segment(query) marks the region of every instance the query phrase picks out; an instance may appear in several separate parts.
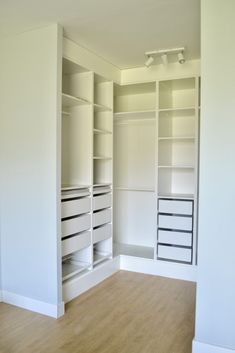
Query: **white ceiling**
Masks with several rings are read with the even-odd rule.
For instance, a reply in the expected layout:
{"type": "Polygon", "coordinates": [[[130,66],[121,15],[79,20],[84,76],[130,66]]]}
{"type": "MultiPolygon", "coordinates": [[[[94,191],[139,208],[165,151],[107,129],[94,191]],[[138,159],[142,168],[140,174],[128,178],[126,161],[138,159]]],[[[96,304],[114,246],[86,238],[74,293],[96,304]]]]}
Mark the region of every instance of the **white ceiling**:
{"type": "Polygon", "coordinates": [[[200,0],[83,0],[0,0],[0,34],[4,36],[24,31],[57,22],[64,26],[65,36],[107,60],[121,69],[139,66],[143,66],[145,60],[144,52],[159,49],[186,46],[187,50],[186,57],[190,59],[200,58],[200,0]]]}

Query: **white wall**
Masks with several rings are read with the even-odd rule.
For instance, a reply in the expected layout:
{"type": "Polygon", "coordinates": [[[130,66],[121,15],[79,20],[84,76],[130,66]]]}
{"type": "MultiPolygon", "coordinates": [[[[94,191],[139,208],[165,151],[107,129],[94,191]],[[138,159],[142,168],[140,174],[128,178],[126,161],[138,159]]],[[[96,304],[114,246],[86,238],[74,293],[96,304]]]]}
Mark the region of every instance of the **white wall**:
{"type": "Polygon", "coordinates": [[[0,180],[1,245],[2,269],[2,284],[4,291],[52,304],[56,304],[61,301],[58,280],[60,273],[60,267],[57,261],[57,237],[59,233],[57,219],[60,182],[57,148],[57,132],[60,128],[59,110],[60,102],[59,94],[60,80],[60,66],[59,53],[62,42],[62,31],[56,24],[48,27],[28,32],[2,40],[0,44],[0,95],[1,99],[0,110],[0,163],[1,167],[0,180]]]}
{"type": "Polygon", "coordinates": [[[235,240],[234,219],[235,209],[234,205],[235,195],[235,41],[235,23],[234,19],[235,9],[235,0],[205,0],[201,2],[202,15],[201,20],[202,49],[201,53],[202,59],[201,63],[202,71],[202,106],[201,129],[200,192],[199,227],[199,252],[198,283],[196,313],[196,331],[194,347],[194,352],[223,352],[227,350],[217,350],[215,346],[226,347],[235,350],[235,240]],[[202,345],[206,343],[213,347],[202,345]]]}

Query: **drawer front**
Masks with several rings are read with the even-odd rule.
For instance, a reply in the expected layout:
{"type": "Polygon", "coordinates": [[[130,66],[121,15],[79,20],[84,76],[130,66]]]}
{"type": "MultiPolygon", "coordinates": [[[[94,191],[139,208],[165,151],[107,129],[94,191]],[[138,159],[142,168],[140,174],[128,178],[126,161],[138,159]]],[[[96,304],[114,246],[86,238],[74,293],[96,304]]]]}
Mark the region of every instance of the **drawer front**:
{"type": "Polygon", "coordinates": [[[158,258],[159,258],[184,262],[191,263],[191,258],[192,252],[191,254],[191,249],[179,248],[177,247],[160,245],[158,247],[158,258]]]}
{"type": "Polygon", "coordinates": [[[96,227],[101,225],[107,223],[111,222],[111,209],[106,209],[101,211],[100,211],[93,214],[93,227],[96,227]]]}
{"type": "Polygon", "coordinates": [[[105,225],[95,229],[93,232],[93,242],[94,244],[100,241],[105,240],[111,237],[112,230],[111,229],[111,224],[107,224],[105,225]]]}
{"type": "Polygon", "coordinates": [[[106,208],[111,207],[111,194],[103,194],[105,195],[96,196],[94,197],[93,202],[93,209],[96,210],[102,209],[106,208]]]}
{"type": "Polygon", "coordinates": [[[76,199],[62,202],[61,205],[61,217],[64,218],[73,216],[85,213],[90,212],[91,208],[91,199],[89,198],[83,198],[79,199],[76,199]]]}
{"type": "Polygon", "coordinates": [[[192,246],[192,233],[186,233],[173,231],[169,231],[159,230],[158,233],[158,242],[161,243],[177,245],[186,246],[192,246]]]}
{"type": "Polygon", "coordinates": [[[69,236],[69,235],[78,233],[89,229],[91,225],[91,218],[90,214],[87,214],[74,218],[62,221],[62,237],[69,236]]]}
{"type": "Polygon", "coordinates": [[[192,231],[192,218],[190,217],[171,216],[165,215],[159,215],[159,227],[161,228],[165,228],[179,230],[183,230],[192,231]]]}
{"type": "Polygon", "coordinates": [[[159,212],[164,213],[169,213],[187,215],[192,215],[193,211],[193,203],[192,201],[188,201],[170,200],[166,200],[160,199],[159,202],[159,212]]]}
{"type": "Polygon", "coordinates": [[[77,251],[78,251],[89,246],[91,243],[91,237],[90,232],[85,232],[67,239],[62,240],[62,256],[65,256],[77,251]]]}

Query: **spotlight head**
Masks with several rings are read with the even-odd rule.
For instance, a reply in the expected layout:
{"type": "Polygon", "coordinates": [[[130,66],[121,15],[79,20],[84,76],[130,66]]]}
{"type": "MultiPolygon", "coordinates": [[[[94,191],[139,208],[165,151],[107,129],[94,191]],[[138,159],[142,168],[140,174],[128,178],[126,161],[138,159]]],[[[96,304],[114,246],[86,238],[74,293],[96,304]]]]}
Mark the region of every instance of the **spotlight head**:
{"type": "Polygon", "coordinates": [[[180,64],[184,64],[185,63],[185,59],[183,53],[181,52],[179,53],[178,54],[178,61],[180,64]]]}
{"type": "Polygon", "coordinates": [[[146,63],[145,61],[145,66],[148,67],[152,64],[154,60],[153,56],[149,55],[147,58],[146,63]]]}
{"type": "Polygon", "coordinates": [[[166,53],[165,52],[162,56],[161,54],[161,58],[163,65],[167,65],[168,63],[168,58],[166,53]]]}

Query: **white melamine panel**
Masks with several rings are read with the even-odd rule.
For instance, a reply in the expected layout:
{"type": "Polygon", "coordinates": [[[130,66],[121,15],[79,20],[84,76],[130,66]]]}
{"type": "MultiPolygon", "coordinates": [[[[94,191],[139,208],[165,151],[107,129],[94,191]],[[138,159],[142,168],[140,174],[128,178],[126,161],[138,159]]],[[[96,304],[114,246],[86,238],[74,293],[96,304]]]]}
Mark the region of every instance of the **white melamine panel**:
{"type": "Polygon", "coordinates": [[[192,219],[191,217],[177,216],[159,215],[158,222],[159,227],[162,228],[174,229],[179,230],[183,230],[192,231],[192,219]]]}
{"type": "Polygon", "coordinates": [[[62,81],[63,85],[62,89],[63,93],[65,93],[75,97],[81,98],[89,102],[93,102],[93,76],[91,72],[82,72],[84,73],[64,74],[63,77],[62,81]]]}
{"type": "Polygon", "coordinates": [[[97,210],[106,208],[111,207],[112,199],[112,195],[110,194],[103,194],[105,195],[95,196],[94,195],[93,202],[93,210],[97,210]]]}
{"type": "Polygon", "coordinates": [[[111,222],[111,209],[104,209],[106,210],[99,211],[93,214],[93,227],[96,227],[101,225],[107,223],[111,222]]]}
{"type": "Polygon", "coordinates": [[[61,218],[72,217],[70,216],[78,215],[84,213],[90,212],[91,210],[91,199],[89,198],[79,198],[81,199],[76,199],[62,202],[61,205],[61,218]]]}
{"type": "Polygon", "coordinates": [[[94,134],[94,144],[93,146],[94,156],[99,156],[103,157],[112,158],[112,147],[113,141],[112,134],[94,134]]]}
{"type": "Polygon", "coordinates": [[[94,160],[93,171],[93,184],[105,184],[109,183],[112,184],[112,160],[110,159],[96,159],[94,160]]]}
{"type": "Polygon", "coordinates": [[[192,254],[191,249],[189,249],[177,247],[170,246],[158,245],[158,258],[162,258],[168,260],[166,259],[172,260],[186,262],[191,263],[191,258],[192,254]]]}
{"type": "Polygon", "coordinates": [[[99,227],[93,230],[93,244],[94,244],[101,241],[105,240],[111,237],[112,233],[112,228],[111,224],[106,224],[104,225],[99,227]]]}
{"type": "Polygon", "coordinates": [[[188,233],[172,231],[160,230],[158,232],[158,242],[161,243],[177,245],[184,246],[192,246],[192,233],[188,233]]]}
{"type": "Polygon", "coordinates": [[[114,238],[116,243],[121,243],[140,246],[153,247],[156,237],[157,212],[156,207],[156,199],[154,193],[148,192],[128,191],[116,190],[114,194],[114,238]]]}
{"type": "Polygon", "coordinates": [[[71,219],[65,220],[61,222],[61,226],[62,230],[61,231],[62,237],[64,237],[81,232],[86,230],[90,228],[91,224],[91,215],[89,214],[84,214],[86,215],[79,216],[71,219]]]}
{"type": "Polygon", "coordinates": [[[95,74],[94,96],[94,102],[104,107],[105,108],[106,107],[110,109],[113,109],[113,83],[110,81],[103,81],[102,83],[102,78],[99,76],[95,74]]]}
{"type": "Polygon", "coordinates": [[[193,211],[193,205],[192,201],[174,200],[159,199],[159,206],[158,208],[159,212],[164,213],[182,214],[187,215],[192,215],[193,211]]]}
{"type": "Polygon", "coordinates": [[[69,238],[62,240],[62,256],[65,256],[82,249],[91,245],[91,236],[90,232],[84,232],[69,238]]]}
{"type": "Polygon", "coordinates": [[[155,121],[147,121],[142,120],[135,122],[130,121],[128,124],[116,124],[114,134],[114,184],[117,186],[123,186],[136,188],[140,187],[145,188],[150,188],[154,189],[155,181],[155,121]]]}

